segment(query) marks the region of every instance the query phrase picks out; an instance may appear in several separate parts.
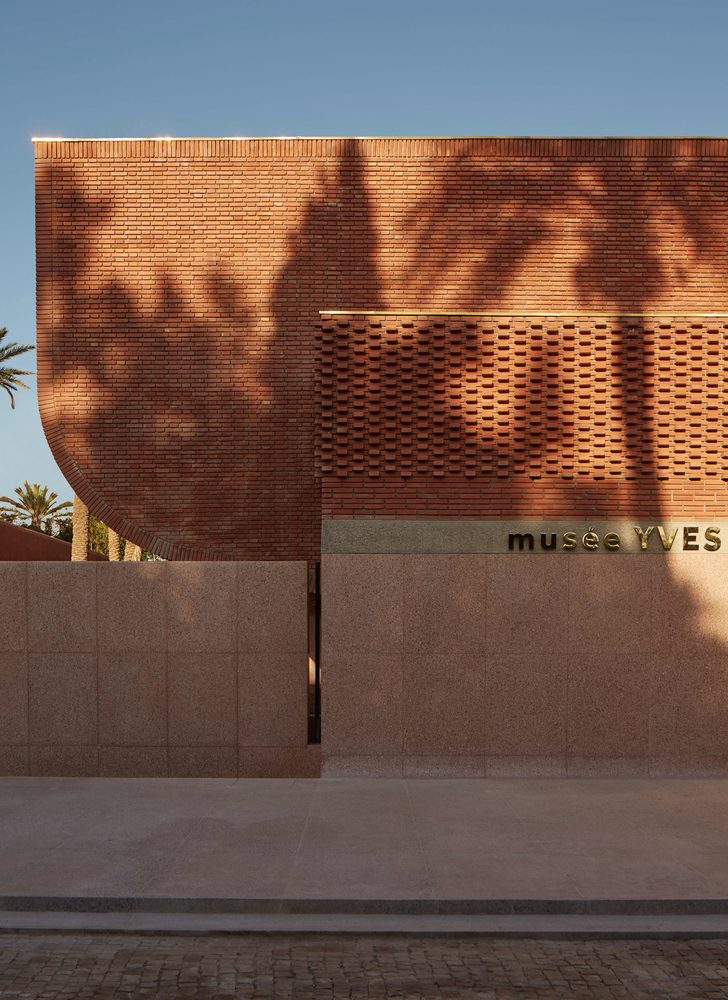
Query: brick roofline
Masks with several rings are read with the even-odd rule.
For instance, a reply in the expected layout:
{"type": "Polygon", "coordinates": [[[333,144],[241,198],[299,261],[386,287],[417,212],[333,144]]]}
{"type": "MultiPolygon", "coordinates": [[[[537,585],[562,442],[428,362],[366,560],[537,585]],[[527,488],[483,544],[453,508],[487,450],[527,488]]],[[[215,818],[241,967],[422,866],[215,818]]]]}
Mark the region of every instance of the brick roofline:
{"type": "Polygon", "coordinates": [[[728,137],[347,137],[109,138],[92,139],[49,137],[33,139],[36,159],[109,159],[244,158],[292,157],[311,158],[357,156],[399,159],[416,158],[443,158],[464,156],[560,158],[617,157],[724,157],[728,155],[728,137]]]}

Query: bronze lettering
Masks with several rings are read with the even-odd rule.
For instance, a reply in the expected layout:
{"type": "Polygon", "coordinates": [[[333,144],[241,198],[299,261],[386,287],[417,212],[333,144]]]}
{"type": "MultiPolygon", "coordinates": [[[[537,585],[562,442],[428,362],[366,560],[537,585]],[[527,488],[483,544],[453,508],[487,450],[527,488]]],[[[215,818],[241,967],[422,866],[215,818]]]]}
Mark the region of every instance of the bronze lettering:
{"type": "Polygon", "coordinates": [[[699,545],[696,540],[696,536],[699,529],[697,526],[687,526],[683,528],[683,550],[688,551],[695,551],[699,550],[699,545]]]}
{"type": "MultiPolygon", "coordinates": [[[[560,536],[556,531],[542,531],[538,535],[534,532],[514,532],[508,534],[508,551],[534,551],[538,545],[542,551],[556,551],[561,537],[561,546],[564,551],[574,551],[580,545],[588,551],[597,551],[602,545],[608,552],[619,551],[622,547],[622,538],[618,532],[608,531],[602,537],[593,527],[589,527],[581,536],[575,531],[566,531],[560,536]]],[[[641,552],[650,550],[649,541],[655,529],[660,541],[659,547],[651,550],[669,552],[673,550],[678,533],[682,530],[682,550],[687,551],[699,551],[701,547],[699,535],[701,528],[695,525],[667,528],[662,525],[632,526],[638,538],[641,552]]],[[[703,529],[704,533],[702,548],[708,552],[718,551],[721,547],[720,527],[710,526],[703,529]]]]}
{"type": "Polygon", "coordinates": [[[721,540],[718,536],[721,528],[715,527],[708,527],[705,531],[706,544],[704,545],[704,549],[711,552],[720,549],[721,545],[721,540]]]}
{"type": "Polygon", "coordinates": [[[530,533],[511,533],[508,537],[508,545],[509,551],[513,551],[517,543],[520,551],[524,551],[524,547],[527,543],[529,551],[533,551],[534,545],[534,536],[530,533]]]}
{"type": "Polygon", "coordinates": [[[576,548],[577,544],[577,535],[573,532],[565,532],[563,536],[563,549],[567,551],[571,551],[576,548]]]}
{"type": "Polygon", "coordinates": [[[664,551],[670,551],[676,537],[678,531],[677,527],[670,532],[668,534],[661,525],[657,528],[664,551]]]}
{"type": "Polygon", "coordinates": [[[582,536],[582,543],[583,547],[589,550],[594,550],[598,548],[599,542],[598,536],[591,528],[582,536]]]}
{"type": "Polygon", "coordinates": [[[639,537],[641,550],[647,550],[649,537],[655,526],[648,526],[644,531],[638,526],[634,526],[634,529],[639,537]]]}

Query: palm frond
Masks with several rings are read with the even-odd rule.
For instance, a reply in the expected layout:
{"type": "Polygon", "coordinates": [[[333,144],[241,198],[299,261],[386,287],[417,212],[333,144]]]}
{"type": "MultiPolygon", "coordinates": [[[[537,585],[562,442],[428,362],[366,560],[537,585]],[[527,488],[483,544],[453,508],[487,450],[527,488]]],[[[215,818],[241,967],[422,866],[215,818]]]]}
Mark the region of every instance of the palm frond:
{"type": "Polygon", "coordinates": [[[26,480],[22,486],[16,487],[14,491],[18,499],[5,496],[0,496],[0,502],[6,506],[0,508],[0,513],[5,513],[19,519],[30,520],[31,524],[39,528],[54,521],[72,506],[71,502],[56,503],[59,495],[54,491],[50,491],[48,487],[36,483],[31,484],[26,480]]]}
{"type": "Polygon", "coordinates": [[[17,386],[27,387],[26,383],[22,382],[19,376],[36,374],[34,372],[11,369],[0,369],[0,384],[19,385],[17,386]]]}
{"type": "Polygon", "coordinates": [[[28,388],[27,384],[19,376],[34,375],[34,372],[1,366],[5,362],[27,352],[36,349],[31,345],[23,345],[15,343],[1,344],[8,332],[6,328],[0,328],[0,387],[8,393],[13,410],[15,406],[15,399],[13,394],[19,388],[28,388]]]}
{"type": "Polygon", "coordinates": [[[35,350],[34,346],[30,345],[22,345],[11,343],[4,347],[0,346],[0,362],[4,362],[21,355],[29,351],[35,350]]]}

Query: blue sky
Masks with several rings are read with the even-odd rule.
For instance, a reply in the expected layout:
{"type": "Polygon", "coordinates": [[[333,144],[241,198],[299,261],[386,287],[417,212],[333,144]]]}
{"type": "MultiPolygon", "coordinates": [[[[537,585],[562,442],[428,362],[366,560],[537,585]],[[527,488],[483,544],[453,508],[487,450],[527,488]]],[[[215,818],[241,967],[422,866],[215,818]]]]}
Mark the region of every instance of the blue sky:
{"type": "MultiPolygon", "coordinates": [[[[0,125],[3,131],[0,152],[0,326],[8,326],[11,340],[35,342],[32,135],[119,136],[500,134],[505,135],[726,135],[728,110],[728,4],[723,0],[610,0],[493,1],[485,0],[361,0],[207,0],[203,3],[186,0],[0,0],[0,125]]],[[[0,402],[0,495],[27,479],[50,485],[65,498],[72,495],[49,453],[38,418],[34,378],[13,413],[4,394],[0,402]]]]}

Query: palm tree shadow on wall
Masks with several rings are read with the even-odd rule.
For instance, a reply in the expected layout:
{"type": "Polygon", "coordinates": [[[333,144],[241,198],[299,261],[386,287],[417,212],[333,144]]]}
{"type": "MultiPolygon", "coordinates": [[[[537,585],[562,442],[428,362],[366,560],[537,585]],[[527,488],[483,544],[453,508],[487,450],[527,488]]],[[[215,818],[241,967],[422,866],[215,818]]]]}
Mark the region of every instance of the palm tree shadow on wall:
{"type": "MultiPolygon", "coordinates": [[[[54,196],[58,218],[83,216],[89,231],[71,239],[61,224],[51,249],[59,265],[61,309],[54,324],[54,392],[60,400],[85,391],[93,403],[81,419],[58,408],[50,423],[68,443],[60,465],[95,514],[131,540],[152,548],[171,540],[169,509],[176,508],[175,530],[183,540],[186,527],[196,542],[177,550],[176,557],[232,556],[241,533],[255,536],[260,518],[269,518],[285,544],[305,508],[308,524],[299,536],[304,546],[316,541],[314,447],[316,408],[313,356],[318,309],[336,306],[357,309],[413,307],[449,310],[535,311],[548,305],[558,312],[558,282],[548,287],[548,303],[526,301],[524,280],[532,257],[577,221],[579,250],[561,276],[582,311],[643,312],[670,298],[672,283],[687,279],[661,252],[662,214],[676,211],[684,237],[698,263],[724,231],[714,206],[699,199],[700,185],[689,168],[666,165],[657,185],[635,158],[621,157],[617,171],[610,164],[539,163],[549,172],[550,196],[539,203],[530,193],[532,176],[526,163],[481,165],[464,155],[447,164],[435,189],[400,214],[397,254],[380,240],[381,224],[373,206],[367,163],[353,141],[321,177],[288,241],[288,254],[269,295],[271,337],[248,358],[245,332],[256,320],[256,306],[243,276],[220,266],[208,268],[194,294],[185,276],[163,267],[155,276],[154,304],[120,273],[98,287],[86,282],[94,264],[94,234],[118,209],[110,199],[88,197],[69,168],[55,165],[54,196]],[[260,474],[259,462],[273,449],[284,465],[309,468],[296,484],[277,491],[260,474]],[[304,419],[289,410],[296,391],[303,400],[304,419]],[[467,192],[468,224],[462,225],[463,184],[467,192]],[[221,503],[221,488],[230,490],[235,502],[221,503]],[[609,207],[619,200],[626,211],[616,217],[609,207]],[[170,358],[183,362],[171,380],[170,358]],[[117,512],[116,496],[123,497],[124,513],[117,512]]],[[[707,598],[679,579],[668,560],[651,558],[647,596],[644,577],[628,559],[612,582],[594,577],[579,609],[585,620],[614,618],[616,629],[625,628],[637,680],[630,686],[624,671],[614,680],[612,704],[627,709],[635,696],[654,700],[652,746],[678,756],[700,755],[725,762],[728,661],[724,639],[702,626],[707,598]],[[638,634],[661,631],[664,642],[641,645],[638,634]]],[[[628,454],[625,480],[660,495],[655,461],[645,462],[644,441],[650,441],[648,412],[643,412],[645,439],[628,454]]],[[[564,485],[577,507],[608,498],[611,485],[583,488],[576,478],[564,485]]],[[[641,392],[619,378],[624,362],[618,358],[616,391],[625,404],[640,405],[641,392]]],[[[533,380],[527,410],[537,405],[544,386],[533,380]]],[[[510,457],[486,439],[481,446],[497,459],[510,457]]],[[[529,446],[537,458],[544,440],[531,434],[529,446]]],[[[658,524],[664,515],[656,502],[649,520],[658,524]]],[[[431,386],[430,404],[441,405],[443,397],[431,386]]],[[[634,515],[644,515],[635,489],[634,515]]]]}
{"type": "Polygon", "coordinates": [[[313,559],[319,552],[320,504],[314,457],[316,412],[314,346],[319,308],[337,295],[349,276],[358,276],[362,302],[379,302],[374,251],[375,238],[361,183],[355,143],[349,143],[344,156],[319,170],[316,195],[305,203],[289,236],[287,257],[272,283],[267,303],[258,288],[248,293],[245,278],[232,267],[208,267],[201,278],[163,263],[153,274],[124,269],[97,248],[110,238],[104,228],[129,210],[109,197],[90,197],[69,165],[52,165],[55,228],[47,258],[53,259],[61,306],[53,324],[53,377],[44,419],[62,470],[92,511],[126,538],[173,558],[235,558],[242,537],[250,558],[290,558],[291,550],[313,559]],[[341,240],[341,219],[348,220],[349,239],[341,240]]]}
{"type": "MultiPolygon", "coordinates": [[[[624,150],[612,160],[585,164],[556,159],[535,164],[541,178],[547,173],[546,196],[534,181],[534,165],[517,161],[504,164],[476,162],[465,154],[438,171],[439,181],[402,214],[396,243],[388,247],[368,237],[358,263],[364,274],[378,275],[368,300],[357,274],[346,274],[337,304],[349,308],[425,311],[566,312],[605,313],[614,317],[613,406],[637,433],[623,433],[624,467],[617,480],[574,476],[563,481],[561,509],[609,511],[616,499],[641,524],[666,524],[649,397],[641,324],[630,315],[657,311],[710,311],[700,279],[692,285],[689,265],[708,274],[715,263],[715,248],[724,242],[728,219],[716,191],[700,183],[702,166],[689,150],[684,160],[663,160],[656,166],[624,150]],[[556,244],[570,237],[575,250],[551,268],[559,272],[556,282],[539,270],[556,244]],[[541,277],[536,292],[529,272],[541,277]]],[[[605,757],[659,757],[667,770],[691,758],[722,774],[728,761],[728,631],[720,625],[728,611],[722,594],[715,593],[719,573],[699,581],[707,560],[723,557],[686,553],[676,557],[645,556],[649,563],[618,556],[602,574],[599,562],[582,565],[584,586],[572,604],[581,619],[573,633],[588,637],[590,621],[600,630],[609,663],[585,701],[581,684],[581,707],[597,729],[612,719],[630,738],[623,744],[601,733],[605,757]]],[[[523,434],[530,413],[542,403],[548,380],[529,377],[525,410],[512,418],[512,436],[526,438],[530,458],[538,464],[546,443],[545,432],[523,434]]],[[[355,203],[371,216],[364,230],[370,236],[378,230],[367,186],[367,171],[358,157],[355,203]]],[[[482,456],[490,463],[511,458],[495,440],[480,440],[482,456]]],[[[430,385],[429,410],[446,406],[446,392],[430,385]]],[[[532,508],[515,503],[511,516],[532,517],[532,508]]],[[[728,289],[728,267],[721,265],[720,288],[728,289]]],[[[573,432],[561,424],[559,444],[564,445],[573,432]]]]}
{"type": "MultiPolygon", "coordinates": [[[[302,451],[308,458],[308,471],[301,483],[305,497],[315,496],[314,546],[309,557],[316,559],[320,550],[320,479],[314,467],[319,404],[315,372],[315,340],[319,322],[319,311],[342,299],[360,308],[377,308],[383,304],[377,260],[377,237],[364,176],[364,162],[355,141],[344,140],[339,158],[318,171],[316,196],[310,199],[301,214],[301,220],[288,237],[288,257],[274,284],[270,301],[271,314],[275,317],[275,337],[262,366],[263,377],[272,395],[275,411],[285,414],[286,433],[276,441],[276,451],[285,464],[291,466],[302,451]],[[310,419],[302,427],[299,415],[292,407],[288,381],[281,381],[281,368],[293,370],[299,386],[304,386],[305,409],[310,419]]],[[[286,496],[283,508],[273,511],[283,533],[289,532],[292,516],[290,498],[286,496]]]]}
{"type": "MultiPolygon", "coordinates": [[[[168,541],[178,542],[175,558],[233,557],[243,512],[260,507],[260,484],[251,470],[246,446],[265,422],[259,384],[245,377],[249,368],[257,368],[257,358],[239,334],[250,326],[251,317],[243,282],[220,268],[206,270],[195,290],[170,269],[125,279],[121,270],[99,282],[94,274],[96,233],[117,211],[111,198],[90,199],[77,183],[72,170],[55,165],[54,169],[54,205],[57,223],[50,251],[55,261],[61,307],[53,325],[53,376],[45,392],[53,400],[43,417],[46,431],[54,441],[54,452],[70,484],[88,501],[90,510],[125,537],[163,554],[168,541]],[[84,231],[63,223],[80,217],[86,222],[84,231]],[[174,534],[169,530],[170,510],[175,510],[174,534]],[[85,401],[81,408],[73,404],[79,396],[85,401]]],[[[242,527],[255,532],[254,522],[242,527]]]]}

